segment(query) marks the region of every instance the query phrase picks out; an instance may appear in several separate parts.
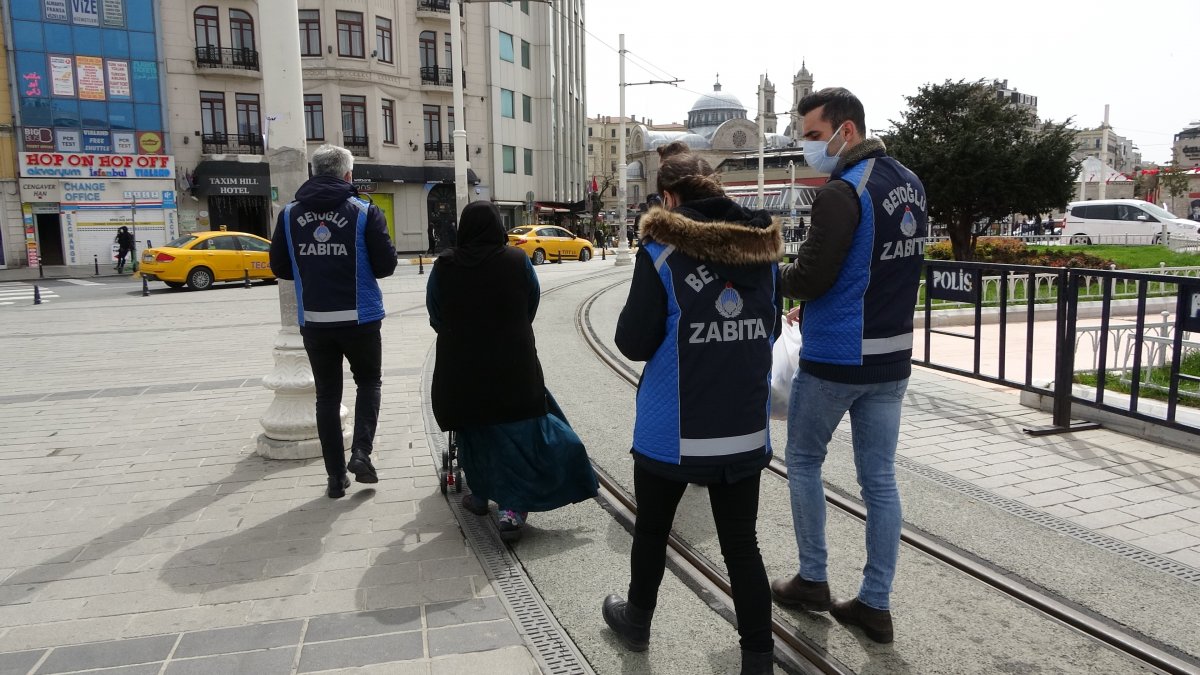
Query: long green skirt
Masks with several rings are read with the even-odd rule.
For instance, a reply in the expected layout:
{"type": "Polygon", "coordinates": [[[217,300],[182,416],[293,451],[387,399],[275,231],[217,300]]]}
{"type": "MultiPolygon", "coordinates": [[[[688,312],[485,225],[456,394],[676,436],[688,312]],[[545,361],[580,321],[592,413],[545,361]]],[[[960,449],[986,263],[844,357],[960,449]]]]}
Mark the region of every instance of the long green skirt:
{"type": "Polygon", "coordinates": [[[496,502],[503,508],[518,511],[547,511],[594,497],[597,493],[598,483],[583,444],[566,420],[565,416],[551,395],[547,392],[549,414],[536,418],[507,423],[461,429],[457,433],[459,460],[473,495],[496,502]]]}

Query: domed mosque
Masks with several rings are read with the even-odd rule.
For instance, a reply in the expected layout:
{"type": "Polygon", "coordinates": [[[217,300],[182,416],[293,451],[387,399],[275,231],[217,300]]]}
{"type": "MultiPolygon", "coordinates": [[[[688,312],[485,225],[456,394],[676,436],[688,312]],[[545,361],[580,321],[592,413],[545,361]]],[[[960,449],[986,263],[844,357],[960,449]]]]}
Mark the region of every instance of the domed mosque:
{"type": "MultiPolygon", "coordinates": [[[[753,164],[756,173],[758,151],[758,118],[747,118],[747,109],[736,95],[723,91],[718,76],[711,92],[700,95],[687,114],[686,130],[679,124],[663,125],[637,124],[631,133],[627,150],[628,156],[629,202],[638,205],[648,193],[653,192],[659,164],[656,148],[678,140],[700,155],[722,174],[728,193],[740,201],[750,203],[748,186],[740,186],[734,172],[742,173],[753,164]]],[[[768,78],[764,78],[764,132],[768,166],[786,167],[789,160],[797,165],[797,187],[810,179],[808,166],[804,166],[798,142],[792,130],[798,127],[798,119],[793,110],[786,134],[776,133],[775,88],[768,78]]],[[[795,100],[812,91],[812,74],[803,66],[792,83],[795,100]]],[[[782,210],[790,201],[790,192],[773,191],[772,210],[782,210]]],[[[811,195],[800,194],[797,205],[803,211],[811,201],[811,195]]],[[[756,200],[757,189],[755,184],[753,192],[756,200]]]]}

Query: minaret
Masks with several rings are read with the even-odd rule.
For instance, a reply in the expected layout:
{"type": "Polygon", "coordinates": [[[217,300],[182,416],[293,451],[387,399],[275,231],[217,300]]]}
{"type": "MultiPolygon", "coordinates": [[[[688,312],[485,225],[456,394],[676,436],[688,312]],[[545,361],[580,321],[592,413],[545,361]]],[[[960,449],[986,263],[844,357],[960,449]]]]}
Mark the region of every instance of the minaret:
{"type": "Polygon", "coordinates": [[[793,81],[793,100],[791,112],[791,134],[794,139],[800,139],[802,135],[802,118],[798,111],[798,106],[801,99],[814,90],[814,80],[812,74],[807,70],[805,61],[802,60],[802,67],[797,73],[793,81]]]}
{"type": "Polygon", "coordinates": [[[763,87],[764,93],[761,99],[765,101],[764,108],[759,114],[765,114],[764,127],[765,133],[773,134],[777,132],[777,115],[775,111],[775,105],[776,89],[769,79],[767,76],[763,87]]]}

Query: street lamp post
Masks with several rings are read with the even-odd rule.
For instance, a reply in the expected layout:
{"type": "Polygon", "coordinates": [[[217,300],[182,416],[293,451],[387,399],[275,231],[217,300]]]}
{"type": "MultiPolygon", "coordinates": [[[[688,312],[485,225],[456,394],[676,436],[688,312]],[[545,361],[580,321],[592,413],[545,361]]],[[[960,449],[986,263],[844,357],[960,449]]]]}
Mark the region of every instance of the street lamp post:
{"type": "Polygon", "coordinates": [[[765,158],[765,75],[760,75],[760,81],[758,101],[758,142],[759,147],[758,158],[757,187],[757,197],[758,209],[765,209],[765,198],[764,194],[765,174],[764,164],[765,158]]]}
{"type": "Polygon", "coordinates": [[[462,56],[462,0],[454,0],[451,7],[451,68],[455,128],[452,133],[455,179],[456,210],[453,221],[458,222],[459,217],[469,200],[469,188],[467,184],[468,171],[466,119],[464,108],[464,85],[463,81],[465,72],[462,56]]]}

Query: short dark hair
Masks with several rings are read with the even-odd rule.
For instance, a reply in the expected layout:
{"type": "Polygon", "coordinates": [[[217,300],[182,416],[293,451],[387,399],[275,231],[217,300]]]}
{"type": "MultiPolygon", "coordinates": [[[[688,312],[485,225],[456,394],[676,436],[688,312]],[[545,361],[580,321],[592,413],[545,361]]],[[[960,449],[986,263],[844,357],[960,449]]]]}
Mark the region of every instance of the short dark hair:
{"type": "Polygon", "coordinates": [[[835,129],[847,121],[853,122],[861,135],[866,136],[865,113],[864,108],[860,100],[847,89],[839,87],[832,87],[813,92],[802,97],[797,107],[799,114],[803,116],[815,109],[824,106],[821,119],[830,123],[835,129]]]}

